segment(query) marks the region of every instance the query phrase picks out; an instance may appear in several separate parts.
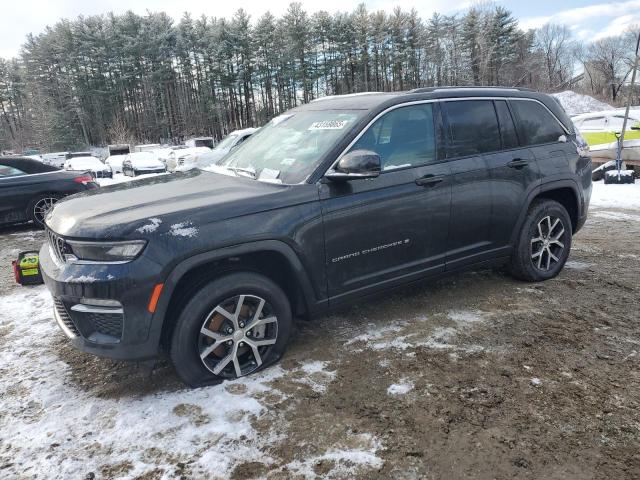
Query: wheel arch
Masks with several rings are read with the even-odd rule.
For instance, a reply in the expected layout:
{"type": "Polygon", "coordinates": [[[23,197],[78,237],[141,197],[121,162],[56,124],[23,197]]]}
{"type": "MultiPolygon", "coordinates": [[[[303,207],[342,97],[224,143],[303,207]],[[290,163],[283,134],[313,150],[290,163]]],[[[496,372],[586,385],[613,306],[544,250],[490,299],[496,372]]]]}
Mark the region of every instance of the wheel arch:
{"type": "Polygon", "coordinates": [[[293,314],[305,316],[317,310],[326,300],[319,302],[304,267],[294,250],[284,242],[276,240],[267,240],[237,245],[199,254],[183,261],[176,266],[165,280],[162,294],[153,319],[161,319],[161,329],[158,333],[160,342],[166,345],[166,341],[170,338],[178,314],[190,296],[198,289],[216,276],[237,271],[248,271],[262,274],[280,286],[290,300],[293,314]]]}
{"type": "Polygon", "coordinates": [[[568,213],[571,220],[573,234],[577,231],[581,208],[579,191],[577,183],[573,180],[568,179],[555,181],[543,184],[534,189],[530,192],[524,205],[512,234],[511,241],[513,246],[526,218],[527,213],[532,203],[536,200],[543,198],[557,201],[564,206],[568,213]]]}

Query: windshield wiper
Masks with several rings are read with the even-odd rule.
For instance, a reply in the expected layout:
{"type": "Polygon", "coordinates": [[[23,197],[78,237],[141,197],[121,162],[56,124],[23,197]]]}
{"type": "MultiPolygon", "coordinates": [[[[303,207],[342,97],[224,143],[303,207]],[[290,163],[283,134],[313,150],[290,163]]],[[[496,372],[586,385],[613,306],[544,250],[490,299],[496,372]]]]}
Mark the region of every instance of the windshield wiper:
{"type": "Polygon", "coordinates": [[[236,167],[225,166],[225,169],[226,168],[232,171],[238,175],[243,174],[249,174],[247,175],[242,175],[244,176],[248,176],[249,178],[256,179],[257,175],[255,171],[251,169],[236,167]]]}

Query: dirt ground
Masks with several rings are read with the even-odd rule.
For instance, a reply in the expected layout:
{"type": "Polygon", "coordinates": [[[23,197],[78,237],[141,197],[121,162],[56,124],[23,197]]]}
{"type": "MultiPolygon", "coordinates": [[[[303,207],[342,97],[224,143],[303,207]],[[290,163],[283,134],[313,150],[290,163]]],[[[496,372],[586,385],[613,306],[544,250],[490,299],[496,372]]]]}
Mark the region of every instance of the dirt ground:
{"type": "MultiPolygon", "coordinates": [[[[575,238],[569,263],[557,278],[540,284],[525,284],[494,270],[467,273],[433,283],[409,287],[308,322],[298,322],[290,347],[279,368],[289,373],[270,380],[273,390],[255,394],[265,411],[250,420],[259,438],[259,453],[234,464],[229,472],[232,478],[294,478],[431,479],[476,478],[640,479],[640,212],[593,208],[586,226],[575,238]],[[335,452],[355,449],[359,455],[346,458],[335,452]],[[301,365],[323,365],[318,370],[301,365]]],[[[168,363],[162,361],[151,374],[136,365],[94,358],[71,349],[61,333],[52,340],[51,349],[70,369],[65,382],[96,398],[138,398],[183,389],[168,363]]],[[[43,235],[23,227],[0,231],[0,265],[7,265],[17,251],[39,246],[43,235]]],[[[192,466],[193,458],[183,455],[173,461],[174,468],[149,469],[137,478],[191,478],[197,475],[192,466]]],[[[133,467],[129,461],[118,461],[86,474],[91,478],[115,478],[128,475],[133,467]]],[[[0,438],[0,469],[21,476],[11,461],[11,441],[0,438]]],[[[175,407],[174,414],[191,417],[196,428],[208,420],[187,404],[175,407]]],[[[8,295],[17,291],[8,268],[2,266],[0,295],[8,295]]],[[[224,388],[231,393],[242,393],[245,385],[229,381],[224,388]]],[[[0,323],[0,345],[6,340],[0,323]]]]}

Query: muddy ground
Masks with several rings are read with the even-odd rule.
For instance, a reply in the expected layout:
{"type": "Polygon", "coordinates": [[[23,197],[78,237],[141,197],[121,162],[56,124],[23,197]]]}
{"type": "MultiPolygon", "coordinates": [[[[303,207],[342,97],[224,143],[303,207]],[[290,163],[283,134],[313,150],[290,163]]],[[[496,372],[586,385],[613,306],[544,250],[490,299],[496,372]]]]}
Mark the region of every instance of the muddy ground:
{"type": "MultiPolygon", "coordinates": [[[[528,478],[625,479],[640,478],[640,212],[593,208],[587,226],[576,236],[569,264],[557,278],[540,284],[521,283],[493,269],[464,274],[434,283],[413,286],[309,322],[299,321],[289,349],[280,366],[288,373],[271,380],[272,392],[255,394],[266,410],[251,420],[258,437],[260,454],[235,463],[228,473],[234,478],[352,478],[375,479],[528,478]],[[360,447],[361,458],[346,458],[335,453],[360,447]],[[327,362],[317,371],[296,367],[319,361],[327,362]]],[[[150,374],[137,365],[94,358],[71,349],[61,334],[51,341],[51,350],[71,368],[66,382],[96,398],[141,397],[183,389],[167,362],[162,362],[150,374]]],[[[39,246],[42,234],[25,227],[0,230],[1,296],[16,292],[7,264],[16,251],[39,246]]],[[[182,455],[171,468],[149,469],[138,478],[190,478],[197,475],[190,465],[195,459],[182,455]]],[[[88,473],[98,479],[127,476],[134,468],[127,461],[104,465],[88,473]]],[[[1,470],[20,476],[18,469],[11,465],[11,446],[0,448],[1,470]]],[[[192,415],[198,428],[198,411],[184,406],[175,415],[192,415]]],[[[227,391],[242,393],[244,385],[226,384],[227,391]]]]}

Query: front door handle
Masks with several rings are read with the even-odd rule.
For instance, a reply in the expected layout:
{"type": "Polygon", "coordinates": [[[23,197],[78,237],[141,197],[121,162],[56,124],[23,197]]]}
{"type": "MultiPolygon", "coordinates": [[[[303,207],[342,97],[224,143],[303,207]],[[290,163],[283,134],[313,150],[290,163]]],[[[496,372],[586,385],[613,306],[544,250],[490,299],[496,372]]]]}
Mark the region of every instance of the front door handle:
{"type": "Polygon", "coordinates": [[[415,180],[415,183],[420,186],[430,187],[442,182],[444,178],[444,175],[432,175],[430,174],[415,180]]]}
{"type": "Polygon", "coordinates": [[[528,165],[529,161],[524,159],[518,158],[517,158],[507,163],[507,166],[511,168],[519,169],[523,168],[528,165]]]}

